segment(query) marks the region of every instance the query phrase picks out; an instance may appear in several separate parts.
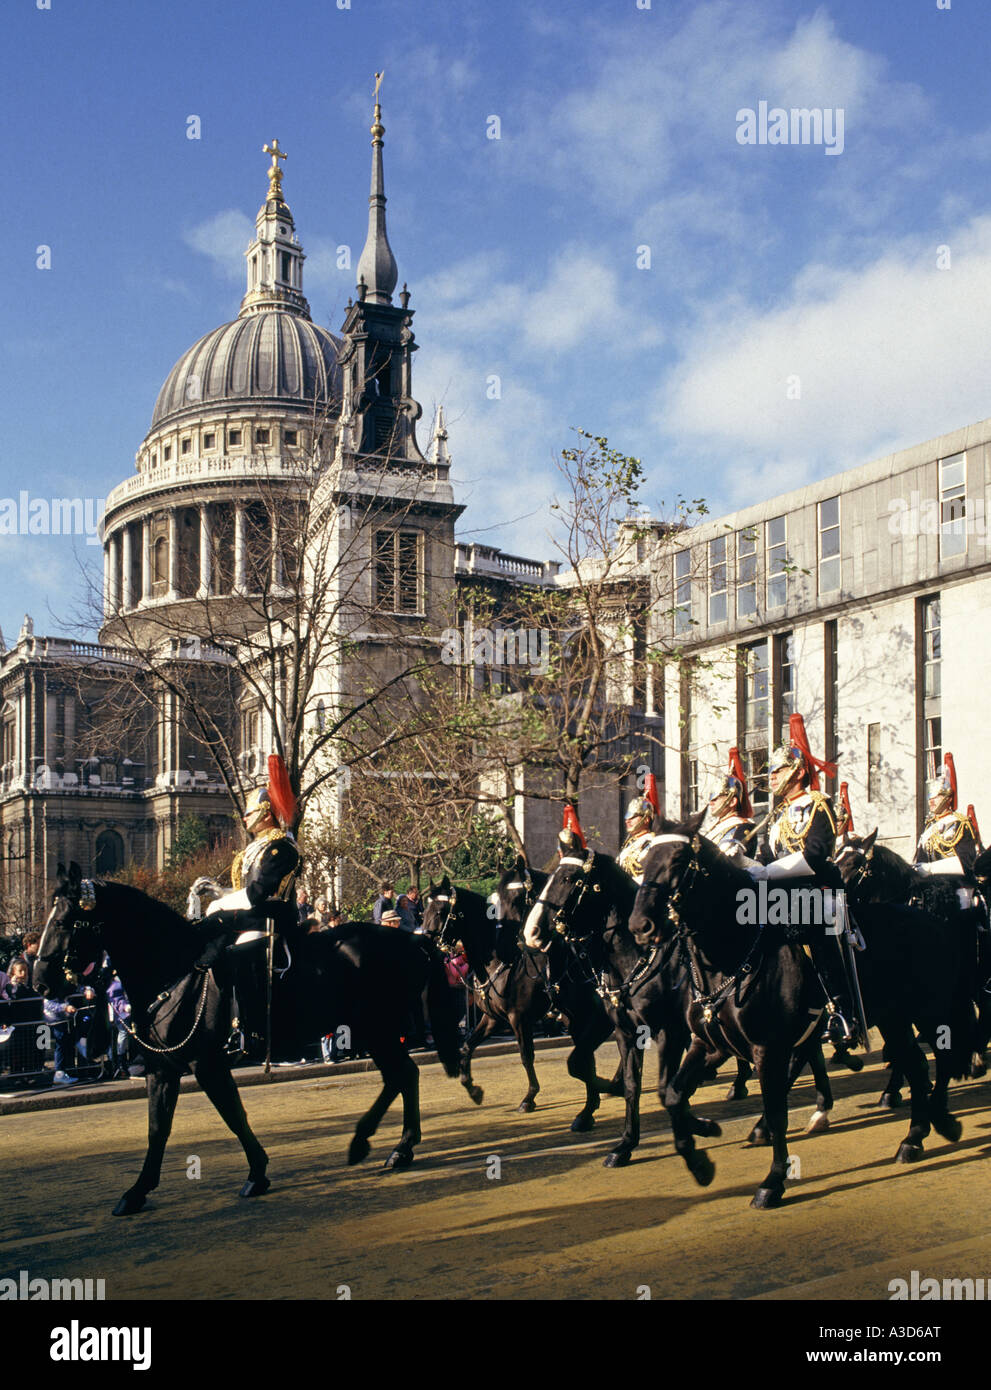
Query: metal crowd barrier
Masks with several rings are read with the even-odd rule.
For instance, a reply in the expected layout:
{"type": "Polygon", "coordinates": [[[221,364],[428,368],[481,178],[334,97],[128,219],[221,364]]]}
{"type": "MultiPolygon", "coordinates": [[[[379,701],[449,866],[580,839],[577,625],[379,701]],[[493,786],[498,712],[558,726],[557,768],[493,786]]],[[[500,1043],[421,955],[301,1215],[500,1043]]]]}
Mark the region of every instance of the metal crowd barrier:
{"type": "Polygon", "coordinates": [[[45,1018],[42,998],[0,1000],[0,1090],[8,1090],[20,1085],[38,1085],[53,1080],[58,1030],[63,1030],[66,1068],[79,1080],[96,1080],[104,1073],[106,1056],[116,1036],[115,1019],[110,1018],[110,1038],[107,1049],[96,1059],[87,1057],[79,1027],[95,1010],[111,1008],[105,999],[88,1000],[83,996],[73,996],[66,1001],[76,1007],[76,1013],[68,1019],[51,1021],[45,1018]]]}

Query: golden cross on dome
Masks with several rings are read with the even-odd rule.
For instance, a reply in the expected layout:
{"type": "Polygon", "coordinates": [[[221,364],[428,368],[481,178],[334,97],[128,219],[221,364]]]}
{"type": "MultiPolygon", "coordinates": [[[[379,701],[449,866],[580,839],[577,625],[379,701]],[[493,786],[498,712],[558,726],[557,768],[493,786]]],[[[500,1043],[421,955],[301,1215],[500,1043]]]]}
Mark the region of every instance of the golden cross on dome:
{"type": "Polygon", "coordinates": [[[281,150],[276,137],[271,143],[263,146],[263,152],[271,155],[271,165],[267,172],[270,183],[269,196],[281,197],[281,188],[282,170],[277,161],[287,159],[287,153],[281,150]]]}

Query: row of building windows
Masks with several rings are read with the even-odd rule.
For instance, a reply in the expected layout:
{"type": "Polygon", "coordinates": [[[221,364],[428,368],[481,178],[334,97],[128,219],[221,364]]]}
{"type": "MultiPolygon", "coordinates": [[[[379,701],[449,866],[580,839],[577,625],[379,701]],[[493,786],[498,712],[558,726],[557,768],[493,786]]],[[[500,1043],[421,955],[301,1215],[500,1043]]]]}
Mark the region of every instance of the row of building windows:
{"type": "MultiPolygon", "coordinates": [[[[789,575],[795,571],[788,553],[788,518],[784,514],[742,531],[710,539],[706,552],[707,625],[756,617],[760,599],[759,550],[764,549],[764,605],[769,611],[787,604],[789,575]],[[735,576],[732,567],[735,549],[735,576]]],[[[975,529],[975,503],[967,498],[966,455],[962,453],[939,461],[939,489],[938,520],[934,526],[919,511],[919,500],[905,501],[905,511],[912,517],[907,526],[921,533],[938,530],[941,560],[966,554],[968,529],[975,529]]],[[[837,495],[817,503],[817,590],[820,595],[838,594],[841,588],[841,498],[837,495]]],[[[692,569],[691,550],[677,551],[674,558],[674,606],[676,634],[684,634],[692,626],[692,569]]]]}
{"type": "MultiPolygon", "coordinates": [[[[279,431],[274,431],[269,427],[255,427],[253,434],[254,445],[269,446],[279,431]]],[[[228,449],[244,447],[244,437],[245,431],[241,428],[230,428],[226,435],[226,445],[228,449]]],[[[299,446],[299,430],[286,428],[281,431],[282,444],[286,447],[293,448],[299,446]]],[[[218,432],[213,431],[202,434],[201,448],[207,452],[218,448],[218,432]]],[[[191,455],[193,445],[192,436],[180,439],[179,450],[180,457],[191,455]]],[[[162,446],[162,462],[170,462],[173,456],[173,444],[167,443],[162,446]]],[[[150,467],[158,464],[158,450],[152,450],[149,456],[150,467]]]]}
{"type": "MultiPolygon", "coordinates": [[[[794,633],[788,631],[738,648],[737,737],[754,805],[762,815],[768,804],[768,763],[769,737],[775,744],[788,742],[790,716],[801,709],[797,680],[794,633]]],[[[918,737],[922,780],[938,776],[942,768],[941,707],[941,607],[939,594],[918,600],[920,695],[918,737]]],[[[837,756],[836,718],[838,689],[837,622],[824,623],[825,698],[825,758],[832,760],[837,756]]],[[[698,810],[706,789],[700,786],[700,765],[693,752],[698,744],[698,722],[688,693],[689,716],[686,722],[684,784],[686,792],[686,814],[698,810]]],[[[882,800],[882,729],[879,721],[867,724],[867,762],[864,779],[868,804],[882,800]]],[[[836,786],[828,783],[826,790],[835,795],[836,786]]]]}

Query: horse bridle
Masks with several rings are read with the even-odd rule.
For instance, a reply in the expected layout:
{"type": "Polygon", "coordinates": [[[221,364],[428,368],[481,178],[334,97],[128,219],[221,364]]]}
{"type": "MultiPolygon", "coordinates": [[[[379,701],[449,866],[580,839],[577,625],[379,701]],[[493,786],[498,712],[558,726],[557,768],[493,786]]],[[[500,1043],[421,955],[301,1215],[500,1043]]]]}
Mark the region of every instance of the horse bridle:
{"type": "MultiPolygon", "coordinates": [[[[78,913],[91,914],[96,908],[96,880],[81,880],[79,892],[79,901],[75,904],[67,925],[69,936],[69,948],[62,953],[61,969],[64,977],[69,984],[78,984],[80,977],[78,971],[70,967],[70,955],[74,932],[79,925],[95,925],[92,918],[88,916],[80,918],[78,913]]],[[[50,965],[54,958],[52,954],[43,953],[39,946],[38,961],[50,965]]],[[[44,946],[44,940],[47,930],[47,924],[40,945],[44,946]]],[[[71,898],[63,894],[67,901],[72,902],[71,898]]]]}

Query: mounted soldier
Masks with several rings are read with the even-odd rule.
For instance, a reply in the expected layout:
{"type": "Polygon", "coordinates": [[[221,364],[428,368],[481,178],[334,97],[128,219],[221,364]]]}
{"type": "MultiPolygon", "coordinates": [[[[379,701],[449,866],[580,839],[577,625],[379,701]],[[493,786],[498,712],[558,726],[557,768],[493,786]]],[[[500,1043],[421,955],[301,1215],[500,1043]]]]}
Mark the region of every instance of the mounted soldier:
{"type": "Polygon", "coordinates": [[[654,816],[660,814],[659,802],[654,774],[647,772],[643,794],[634,798],[628,805],[625,816],[626,838],[618,856],[619,866],[638,883],[642,883],[642,865],[650,846],[653,834],[654,816]]]}
{"type": "Polygon", "coordinates": [[[302,860],[290,828],[295,812],[295,801],[281,757],[269,757],[269,785],[254,788],[247,797],[243,820],[251,843],[234,857],[230,870],[232,890],[210,903],[200,929],[210,941],[197,963],[200,970],[210,968],[228,948],[234,979],[234,1009],[231,1034],[226,1048],[230,1052],[244,1051],[250,1056],[265,1056],[269,1048],[269,1002],[272,983],[274,935],[277,931],[286,947],[286,961],[291,961],[291,948],[301,936],[292,892],[302,860]]]}
{"type": "Polygon", "coordinates": [[[729,753],[729,769],[718,787],[708,800],[709,828],[704,833],[706,838],[723,853],[733,857],[741,853],[746,853],[754,832],[753,810],[739,749],[733,746],[729,753]]]}
{"type": "MultiPolygon", "coordinates": [[[[819,772],[835,777],[835,764],[818,759],[811,753],[802,715],[791,715],[788,742],[773,751],[769,761],[770,789],[776,808],[759,855],[761,866],[751,868],[752,876],[780,883],[787,879],[793,886],[835,890],[843,886],[831,858],[835,850],[836,818],[831,801],[819,788],[819,772]]],[[[827,1035],[841,1059],[852,1065],[848,1050],[866,1040],[860,1036],[864,1029],[862,1011],[853,1008],[860,995],[844,932],[826,934],[823,923],[809,925],[806,936],[809,953],[826,996],[827,1035]]]]}
{"type": "Polygon", "coordinates": [[[941,775],[930,780],[927,786],[928,800],[928,815],[917,846],[915,868],[923,874],[958,876],[963,885],[974,886],[974,865],[982,850],[972,816],[959,811],[956,772],[952,753],[946,753],[941,775]]]}

